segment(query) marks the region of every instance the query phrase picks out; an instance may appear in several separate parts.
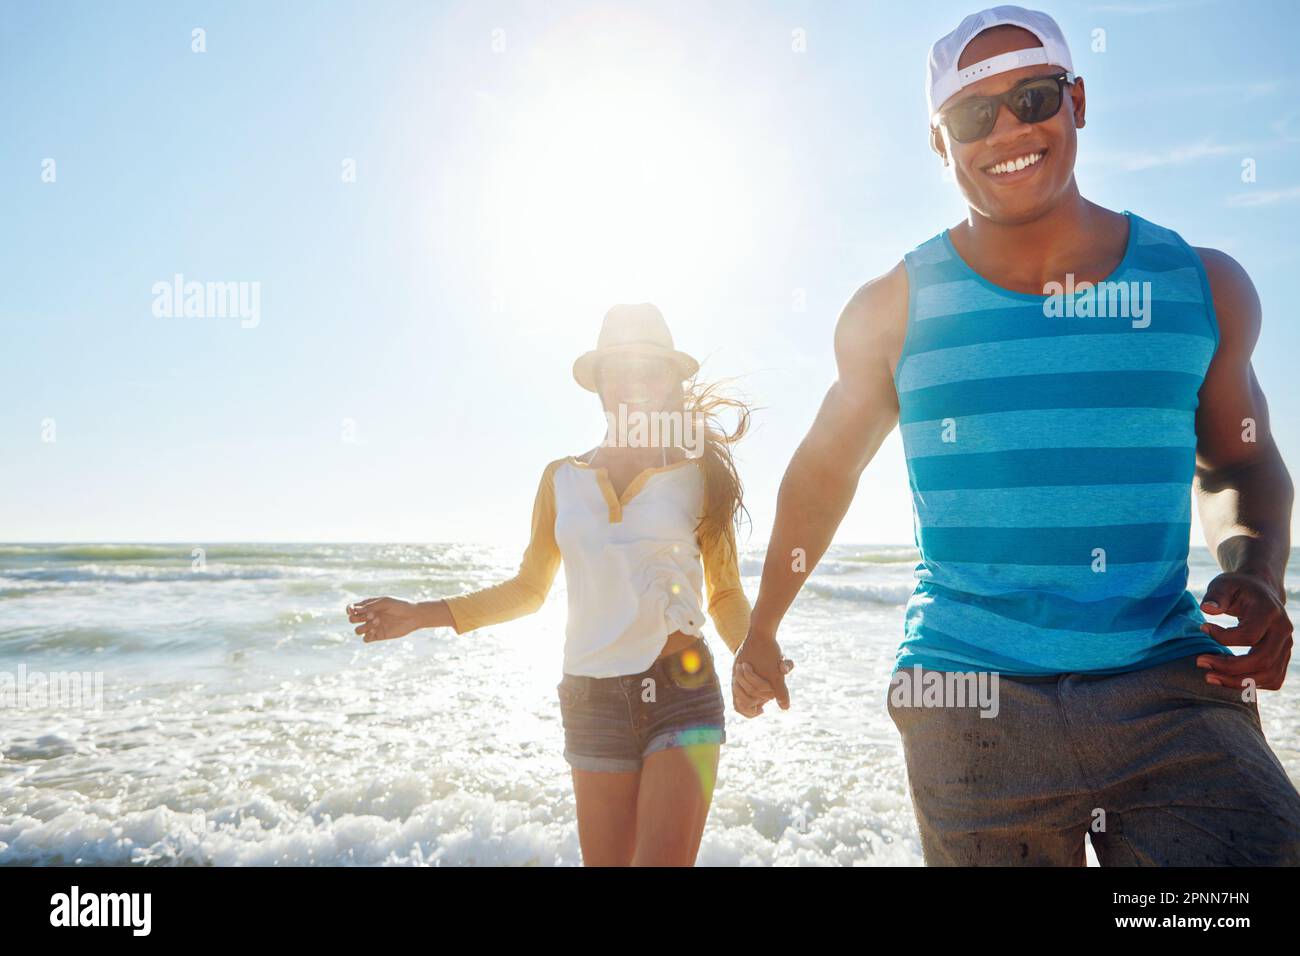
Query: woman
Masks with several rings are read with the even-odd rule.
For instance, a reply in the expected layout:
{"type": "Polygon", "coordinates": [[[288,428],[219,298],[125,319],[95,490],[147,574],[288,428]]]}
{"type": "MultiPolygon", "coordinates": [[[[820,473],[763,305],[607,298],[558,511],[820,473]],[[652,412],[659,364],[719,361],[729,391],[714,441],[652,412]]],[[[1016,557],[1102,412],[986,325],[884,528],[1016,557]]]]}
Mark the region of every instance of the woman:
{"type": "MultiPolygon", "coordinates": [[[[458,634],[532,613],[542,606],[561,561],[565,564],[568,606],[563,676],[557,688],[565,734],[565,758],[571,766],[582,853],[585,865],[693,865],[698,851],[725,733],[723,697],[712,657],[703,636],[702,584],[710,617],[733,654],[746,637],[751,608],[739,582],[734,527],[745,507],[730,448],[748,428],[749,409],[693,381],[699,363],[676,348],[659,309],[646,304],[616,306],[606,314],[595,350],[579,356],[572,370],[579,385],[600,395],[608,426],[604,442],[585,454],[553,460],[544,471],[533,508],[531,538],[517,575],[502,584],[452,598],[415,604],[384,596],[349,606],[349,617],[367,642],[396,638],[422,627],[453,627],[458,634]],[[713,415],[726,407],[739,413],[737,428],[728,434],[713,415]]],[[[762,701],[737,688],[737,707],[748,710],[762,701]]]]}

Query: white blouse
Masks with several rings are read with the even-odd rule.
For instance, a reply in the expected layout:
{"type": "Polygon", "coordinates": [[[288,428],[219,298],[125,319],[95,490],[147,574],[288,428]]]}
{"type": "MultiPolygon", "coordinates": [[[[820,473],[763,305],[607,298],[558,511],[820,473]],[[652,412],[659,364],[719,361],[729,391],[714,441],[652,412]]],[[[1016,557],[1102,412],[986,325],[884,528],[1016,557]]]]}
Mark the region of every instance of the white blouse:
{"type": "Polygon", "coordinates": [[[640,472],[620,496],[616,495],[606,472],[569,456],[547,465],[534,506],[532,538],[516,577],[493,587],[447,599],[458,633],[520,616],[541,606],[562,559],[569,598],[563,671],[577,676],[608,677],[641,673],[652,665],[672,632],[703,637],[705,589],[709,613],[727,645],[735,652],[747,634],[750,606],[740,585],[734,535],[702,545],[695,532],[705,503],[702,459],[692,458],[640,472]]]}

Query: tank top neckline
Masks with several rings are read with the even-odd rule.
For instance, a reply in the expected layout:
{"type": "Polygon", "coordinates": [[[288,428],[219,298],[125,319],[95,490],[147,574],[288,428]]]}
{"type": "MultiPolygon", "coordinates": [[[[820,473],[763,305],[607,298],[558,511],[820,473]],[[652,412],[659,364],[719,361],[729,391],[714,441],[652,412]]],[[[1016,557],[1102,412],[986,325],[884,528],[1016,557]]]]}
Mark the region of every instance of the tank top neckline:
{"type": "MultiPolygon", "coordinates": [[[[955,261],[962,272],[984,287],[1000,295],[1028,302],[1041,303],[1053,297],[1048,295],[1022,292],[1009,289],[993,282],[982,275],[967,263],[957,250],[950,237],[950,229],[945,228],[939,237],[948,253],[955,261]]],[[[1140,217],[1128,210],[1123,210],[1122,214],[1128,219],[1128,233],[1125,249],[1121,259],[1115,269],[1100,282],[1116,282],[1122,274],[1128,270],[1134,257],[1139,229],[1140,217]]]]}

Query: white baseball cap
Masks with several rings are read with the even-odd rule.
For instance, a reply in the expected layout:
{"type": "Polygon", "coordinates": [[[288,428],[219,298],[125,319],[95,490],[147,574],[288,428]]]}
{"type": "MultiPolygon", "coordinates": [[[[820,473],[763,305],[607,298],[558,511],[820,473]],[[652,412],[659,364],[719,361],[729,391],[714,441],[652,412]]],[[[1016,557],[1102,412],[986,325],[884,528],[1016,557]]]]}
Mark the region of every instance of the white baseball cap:
{"type": "Polygon", "coordinates": [[[942,37],[933,44],[928,55],[926,93],[931,118],[950,96],[986,77],[1030,65],[1045,64],[1061,66],[1067,71],[1074,72],[1069,49],[1060,27],[1052,17],[1045,13],[1011,5],[999,5],[965,17],[955,30],[942,37]],[[1043,46],[1012,51],[989,58],[959,70],[958,63],[967,45],[980,33],[992,27],[1002,25],[1021,27],[1035,35],[1043,46]]]}

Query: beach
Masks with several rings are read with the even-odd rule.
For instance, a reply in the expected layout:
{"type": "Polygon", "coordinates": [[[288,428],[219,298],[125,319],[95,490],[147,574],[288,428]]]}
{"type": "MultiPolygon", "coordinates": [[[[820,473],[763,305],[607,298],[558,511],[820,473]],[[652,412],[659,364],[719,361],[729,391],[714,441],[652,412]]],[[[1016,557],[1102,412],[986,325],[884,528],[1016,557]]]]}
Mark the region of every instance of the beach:
{"type": "MultiPolygon", "coordinates": [[[[555,684],[559,682],[565,602],[562,572],[539,614],[467,634],[425,631],[374,646],[362,644],[343,613],[346,603],[379,594],[423,601],[500,581],[514,572],[519,551],[464,544],[0,544],[0,674],[92,674],[79,706],[8,707],[0,724],[0,865],[576,865],[581,862],[555,684]]],[[[922,861],[898,737],[884,703],[917,557],[913,548],[835,545],[811,578],[779,633],[783,651],[797,662],[791,678],[792,708],[747,721],[729,709],[718,783],[699,855],[699,865],[919,865],[922,861]]],[[[1293,781],[1300,778],[1300,677],[1293,661],[1289,684],[1259,701],[1265,734],[1293,781]]],[[[1190,586],[1198,598],[1217,570],[1205,549],[1192,550],[1190,586]]],[[[741,571],[751,601],[757,592],[762,550],[744,549],[741,571]]],[[[727,685],[731,655],[711,628],[708,637],[727,685]]]]}

